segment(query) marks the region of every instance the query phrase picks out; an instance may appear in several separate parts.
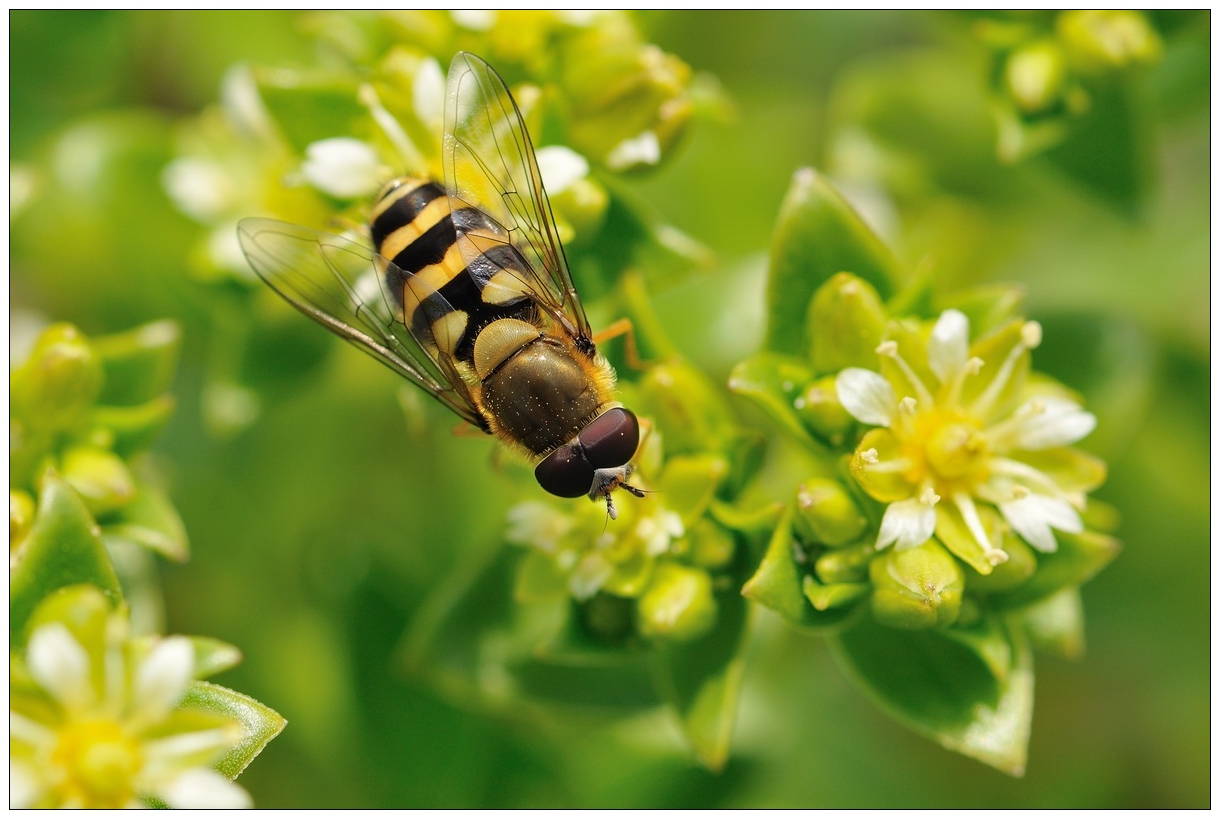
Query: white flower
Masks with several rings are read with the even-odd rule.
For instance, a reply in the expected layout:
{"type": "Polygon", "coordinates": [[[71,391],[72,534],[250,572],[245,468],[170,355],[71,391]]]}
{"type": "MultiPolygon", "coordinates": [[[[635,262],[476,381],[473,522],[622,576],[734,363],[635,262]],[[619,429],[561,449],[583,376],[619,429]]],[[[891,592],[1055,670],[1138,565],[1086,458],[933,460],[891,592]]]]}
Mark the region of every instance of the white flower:
{"type": "Polygon", "coordinates": [[[445,97],[445,77],[439,63],[434,58],[426,58],[420,64],[413,79],[413,101],[415,113],[422,124],[430,130],[439,132],[443,124],[445,97]]]}
{"type": "Polygon", "coordinates": [[[143,807],[149,797],[175,808],[230,808],[251,806],[247,792],[207,765],[242,739],[242,728],[235,722],[204,716],[199,719],[177,719],[176,707],[191,682],[194,662],[193,645],[184,637],[162,638],[139,660],[132,657],[132,645],[124,640],[125,625],[116,617],[109,621],[104,646],[93,656],[62,623],[53,622],[37,628],[28,642],[25,664],[41,695],[12,696],[10,706],[10,807],[61,807],[94,808],[143,807]]]}
{"type": "Polygon", "coordinates": [[[565,190],[574,183],[586,177],[589,171],[589,163],[583,156],[565,146],[554,145],[541,148],[536,152],[536,158],[544,186],[549,195],[554,196],[565,190]]]}
{"type": "Polygon", "coordinates": [[[588,600],[600,591],[633,598],[641,593],[657,559],[671,553],[675,543],[686,533],[681,516],[661,504],[660,493],[651,493],[646,497],[622,504],[617,521],[610,522],[603,504],[554,504],[537,501],[520,503],[509,510],[505,538],[510,542],[532,548],[552,559],[557,572],[565,579],[568,594],[577,601],[588,600]]]}
{"type": "Polygon", "coordinates": [[[1067,396],[1043,388],[1040,393],[1026,383],[1030,352],[1041,342],[1041,327],[1035,322],[1016,322],[970,345],[968,318],[957,310],[945,310],[926,337],[910,327],[900,327],[878,347],[880,372],[848,367],[835,378],[839,402],[856,420],[878,427],[864,435],[852,460],[852,472],[872,497],[888,503],[875,547],[880,549],[894,543],[898,549],[915,547],[936,534],[954,553],[984,573],[1008,558],[988,524],[998,513],[1021,538],[1040,551],[1051,552],[1058,547],[1052,530],[1077,533],[1084,529],[1076,509],[1083,508],[1085,493],[1101,482],[1105,468],[1094,458],[1066,447],[1092,432],[1097,420],[1067,396]]]}
{"type": "Polygon", "coordinates": [[[625,139],[610,150],[605,159],[606,166],[612,170],[623,171],[642,165],[655,165],[661,160],[661,148],[659,140],[655,132],[651,130],[645,130],[634,137],[625,139]]]}
{"type": "Polygon", "coordinates": [[[353,138],[337,137],[312,143],[306,147],[306,159],[301,171],[310,185],[327,194],[342,199],[353,199],[374,194],[384,182],[387,176],[387,171],[374,149],[366,143],[353,138]]]}

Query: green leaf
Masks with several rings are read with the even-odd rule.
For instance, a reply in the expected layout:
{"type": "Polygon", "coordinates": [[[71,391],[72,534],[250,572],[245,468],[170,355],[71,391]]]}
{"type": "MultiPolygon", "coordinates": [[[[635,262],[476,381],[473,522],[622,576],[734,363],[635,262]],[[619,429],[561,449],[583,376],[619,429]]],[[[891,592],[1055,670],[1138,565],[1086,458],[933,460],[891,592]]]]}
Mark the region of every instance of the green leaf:
{"type": "Polygon", "coordinates": [[[1028,582],[1009,592],[992,596],[990,600],[997,605],[1008,608],[1025,606],[1043,599],[1066,587],[1077,587],[1088,581],[1117,556],[1121,548],[1120,542],[1109,536],[1094,532],[1087,531],[1080,534],[1055,532],[1058,548],[1054,553],[1037,555],[1038,569],[1028,582]]]}
{"type": "Polygon", "coordinates": [[[872,588],[868,582],[835,582],[824,584],[820,583],[811,575],[804,578],[802,589],[806,597],[817,611],[848,608],[868,595],[872,588]]]}
{"type": "Polygon", "coordinates": [[[731,592],[717,597],[719,613],[714,628],[700,639],[686,643],[665,643],[658,646],[654,668],[657,686],[667,701],[677,710],[684,732],[701,764],[713,771],[720,771],[727,760],[745,666],[745,656],[750,628],[750,608],[739,594],[731,592]]]}
{"type": "Polygon", "coordinates": [[[176,369],[181,342],[181,331],[177,323],[168,319],[143,325],[126,332],[93,338],[92,344],[101,359],[105,378],[99,403],[123,406],[146,404],[170,388],[176,369]]]}
{"type": "Polygon", "coordinates": [[[195,682],[188,689],[179,707],[237,720],[241,724],[244,734],[243,739],[213,765],[217,770],[231,779],[236,778],[248,765],[286,726],[287,721],[276,712],[251,697],[211,683],[195,682]]]}
{"type": "Polygon", "coordinates": [[[696,455],[676,456],[669,459],[658,483],[658,491],[662,493],[666,507],[681,516],[684,526],[688,527],[701,518],[713,499],[719,485],[728,472],[730,464],[723,458],[716,455],[696,455]]]}
{"type": "Polygon", "coordinates": [[[535,550],[530,550],[521,561],[515,576],[514,599],[523,603],[535,603],[562,600],[567,596],[567,581],[552,557],[535,550]]]}
{"type": "Polygon", "coordinates": [[[739,532],[748,536],[772,532],[784,510],[783,504],[775,503],[753,509],[744,509],[737,505],[714,500],[709,509],[711,517],[718,523],[726,528],[739,532]]]}
{"type": "Polygon", "coordinates": [[[1090,86],[1090,105],[1088,113],[1071,121],[1067,137],[1058,145],[1047,152],[1047,158],[1070,177],[1124,215],[1135,217],[1144,203],[1151,186],[1154,168],[1152,126],[1145,101],[1139,98],[1133,83],[1115,82],[1090,86]]]}
{"type": "Polygon", "coordinates": [[[1022,286],[992,284],[959,290],[937,301],[937,314],[947,309],[957,309],[967,316],[972,336],[981,338],[1019,315],[1025,299],[1025,290],[1022,286]]]}
{"type": "Polygon", "coordinates": [[[147,448],[166,426],[173,414],[175,402],[171,396],[163,395],[148,402],[134,406],[113,407],[109,406],[95,407],[90,415],[89,426],[107,431],[114,441],[111,447],[118,456],[127,458],[147,448]]]}
{"type": "Polygon", "coordinates": [[[833,275],[840,272],[852,273],[873,285],[883,298],[888,298],[900,278],[898,263],[890,251],[847,203],[826,178],[810,167],[797,171],[781,207],[772,244],[767,296],[768,322],[766,346],[769,350],[803,357],[807,354],[806,315],[813,293],[833,275]]]}
{"type": "Polygon", "coordinates": [[[107,534],[119,535],[177,562],[185,562],[189,557],[189,542],[185,528],[174,506],[160,489],[147,481],[139,481],[136,486],[137,493],[134,499],[120,510],[118,518],[106,526],[107,534]]]}
{"type": "Polygon", "coordinates": [[[1028,632],[1035,648],[1049,651],[1067,660],[1076,660],[1083,656],[1085,646],[1083,605],[1078,587],[1067,587],[1030,606],[1018,615],[1028,632]]]}
{"type": "Polygon", "coordinates": [[[810,433],[798,416],[795,403],[813,377],[812,369],[798,359],[770,352],[761,352],[738,363],[731,372],[728,385],[731,391],[751,401],[780,427],[813,452],[820,454],[825,452],[825,448],[810,433]]]}
{"type": "Polygon", "coordinates": [[[1013,776],[1024,775],[1033,705],[1033,676],[1032,651],[1020,630],[996,624],[969,636],[961,630],[952,634],[934,630],[906,631],[884,628],[870,618],[862,618],[855,626],[830,638],[831,652],[845,672],[878,706],[899,721],[950,750],[967,755],[1013,776]],[[998,679],[995,672],[1007,667],[1006,679],[998,679]],[[1012,660],[1006,664],[999,662],[1006,653],[1012,660]]]}
{"type": "Polygon", "coordinates": [[[941,633],[971,651],[987,668],[992,675],[1003,684],[1008,680],[1013,664],[1013,652],[1003,625],[994,617],[985,617],[969,625],[956,624],[941,633]]]}
{"type": "Polygon", "coordinates": [[[792,528],[794,508],[791,504],[786,507],[775,529],[765,554],[756,572],[743,586],[741,595],[771,609],[795,625],[814,629],[835,628],[848,621],[855,608],[831,608],[824,611],[817,611],[804,593],[804,571],[797,566],[792,528]]]}
{"type": "Polygon", "coordinates": [[[98,535],[97,527],[82,501],[64,480],[52,472],[48,472],[44,480],[37,514],[29,534],[23,544],[10,573],[10,641],[15,645],[24,644],[26,623],[39,602],[57,589],[83,583],[98,587],[114,606],[122,601],[122,592],[108,555],[98,535]]]}
{"type": "Polygon", "coordinates": [[[702,453],[732,444],[737,435],[735,419],[723,391],[698,369],[680,359],[671,359],[651,364],[638,384],[637,409],[641,414],[652,417],[663,436],[664,448],[667,455],[702,453]]]}

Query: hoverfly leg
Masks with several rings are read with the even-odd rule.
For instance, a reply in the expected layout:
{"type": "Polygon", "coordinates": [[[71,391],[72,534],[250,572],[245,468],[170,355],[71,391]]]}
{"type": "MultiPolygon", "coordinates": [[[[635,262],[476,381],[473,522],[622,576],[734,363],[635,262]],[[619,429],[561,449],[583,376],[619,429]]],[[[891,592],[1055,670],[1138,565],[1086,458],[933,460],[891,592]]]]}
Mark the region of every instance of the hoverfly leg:
{"type": "Polygon", "coordinates": [[[625,349],[625,358],[627,365],[636,370],[644,370],[647,363],[640,357],[634,330],[634,325],[630,318],[622,318],[610,324],[594,335],[592,340],[596,345],[624,335],[625,349]]]}

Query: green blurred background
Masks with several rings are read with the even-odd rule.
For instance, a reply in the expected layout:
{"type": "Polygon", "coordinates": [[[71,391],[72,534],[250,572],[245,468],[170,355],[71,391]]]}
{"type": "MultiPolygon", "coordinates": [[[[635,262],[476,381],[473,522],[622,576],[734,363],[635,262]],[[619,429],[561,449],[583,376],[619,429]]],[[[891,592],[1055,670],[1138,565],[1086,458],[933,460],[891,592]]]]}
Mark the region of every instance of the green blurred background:
{"type": "Polygon", "coordinates": [[[305,365],[326,349],[322,334],[302,321],[300,335],[270,334],[261,356],[241,364],[262,405],[256,422],[228,438],[208,433],[201,410],[206,376],[226,354],[225,329],[240,301],[183,274],[199,229],[173,208],[160,183],[182,122],[216,99],[222,74],[236,61],[265,65],[308,63],[312,48],[293,14],[274,12],[24,12],[10,12],[13,337],[37,319],[73,321],[87,333],[105,333],[166,316],[184,325],[185,347],[178,383],[179,411],[155,453],[193,541],[190,563],[163,566],[168,632],[214,635],[244,649],[246,662],[217,681],[263,700],[288,718],[289,726],[240,779],[261,807],[655,806],[1200,807],[1210,805],[1209,354],[1210,13],[1154,18],[1166,41],[1161,62],[1123,86],[1125,119],[1060,149],[1006,168],[997,164],[986,96],[990,67],[966,16],[907,13],[654,13],[639,20],[647,38],[720,81],[736,105],[735,115],[696,123],[673,163],[630,184],[667,219],[717,252],[719,263],[655,295],[657,310],[684,353],[720,381],[761,339],[763,276],[771,226],[794,169],[811,164],[830,172],[909,265],[934,257],[943,282],[1017,282],[1029,287],[1028,312],[1047,329],[1034,364],[1082,391],[1101,425],[1085,444],[1110,462],[1110,480],[1096,495],[1121,510],[1124,554],[1085,589],[1088,653],[1078,664],[1040,656],[1029,773],[1017,781],[912,735],[875,710],[835,669],[820,639],[796,633],[765,612],[749,665],[731,760],[719,776],[700,769],[683,751],[667,715],[659,711],[615,721],[575,713],[529,722],[465,707],[403,670],[401,636],[462,557],[499,548],[510,484],[492,468],[490,442],[451,436],[440,412],[425,426],[406,422],[393,376],[344,346],[311,372],[305,365]]]}

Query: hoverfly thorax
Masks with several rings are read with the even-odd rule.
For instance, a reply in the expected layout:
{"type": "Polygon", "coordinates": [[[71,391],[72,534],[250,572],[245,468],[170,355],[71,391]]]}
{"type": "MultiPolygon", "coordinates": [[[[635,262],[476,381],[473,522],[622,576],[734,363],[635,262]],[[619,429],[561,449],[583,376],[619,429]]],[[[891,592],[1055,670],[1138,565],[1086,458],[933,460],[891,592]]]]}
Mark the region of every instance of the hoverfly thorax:
{"type": "Polygon", "coordinates": [[[536,479],[545,490],[561,497],[604,498],[613,518],[612,492],[619,488],[642,494],[626,483],[640,436],[636,415],[613,402],[614,371],[597,350],[559,242],[528,132],[509,90],[497,73],[480,58],[465,53],[456,56],[449,71],[444,140],[445,183],[408,176],[387,183],[369,211],[369,247],[352,239],[267,219],[248,219],[239,224],[239,240],[254,270],[274,289],[306,315],[357,346],[431,394],[464,419],[534,461],[536,479]]]}

